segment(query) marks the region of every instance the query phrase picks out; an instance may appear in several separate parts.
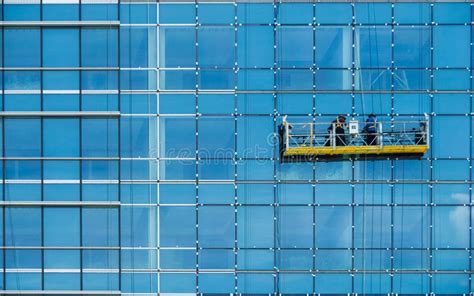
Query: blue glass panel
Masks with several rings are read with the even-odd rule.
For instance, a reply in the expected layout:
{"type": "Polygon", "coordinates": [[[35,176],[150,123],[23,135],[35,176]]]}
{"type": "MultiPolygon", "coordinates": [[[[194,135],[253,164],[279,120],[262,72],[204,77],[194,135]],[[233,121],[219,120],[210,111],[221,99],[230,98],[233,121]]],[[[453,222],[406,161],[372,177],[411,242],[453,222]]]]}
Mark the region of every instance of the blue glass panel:
{"type": "Polygon", "coordinates": [[[470,213],[468,207],[460,206],[440,206],[433,208],[433,227],[432,231],[433,239],[433,247],[440,248],[466,248],[469,244],[469,221],[468,217],[470,213]]]}
{"type": "Polygon", "coordinates": [[[300,67],[298,68],[306,67],[310,68],[313,64],[313,31],[311,27],[300,27],[296,26],[294,27],[284,26],[277,28],[277,62],[279,67],[300,67]]]}
{"type": "Polygon", "coordinates": [[[96,157],[105,156],[112,157],[118,155],[118,120],[114,119],[82,119],[82,156],[96,157]]]}
{"type": "Polygon", "coordinates": [[[79,119],[43,119],[43,155],[49,157],[75,157],[79,156],[79,119]]]}
{"type": "Polygon", "coordinates": [[[22,95],[4,95],[4,111],[41,111],[41,95],[24,94],[22,95]]]}
{"type": "Polygon", "coordinates": [[[44,289],[51,290],[80,290],[80,273],[44,273],[44,289]]]}
{"type": "MultiPolygon", "coordinates": [[[[164,249],[160,251],[160,268],[167,269],[194,269],[196,266],[196,252],[193,250],[168,250],[164,249]]],[[[223,252],[222,250],[217,252],[223,252]]],[[[220,262],[215,262],[218,264],[220,262]]],[[[211,250],[206,250],[209,251],[211,250]]],[[[221,259],[223,258],[218,258],[221,259]]]]}
{"type": "Polygon", "coordinates": [[[82,20],[95,21],[109,21],[118,20],[118,4],[115,3],[111,4],[103,4],[99,3],[87,4],[81,4],[81,16],[82,20]]]}
{"type": "Polygon", "coordinates": [[[120,231],[121,239],[121,246],[138,247],[149,247],[156,246],[157,242],[157,216],[156,218],[157,207],[132,206],[134,207],[127,206],[129,207],[121,207],[121,216],[120,221],[121,233],[120,231]]]}
{"type": "Polygon", "coordinates": [[[160,117],[160,155],[167,157],[189,158],[195,156],[196,150],[196,141],[189,140],[196,137],[196,118],[174,117],[160,117]]]}
{"type": "Polygon", "coordinates": [[[430,27],[396,27],[394,31],[394,65],[397,67],[420,68],[425,68],[430,66],[431,59],[430,40],[431,31],[430,27]]]}
{"type": "Polygon", "coordinates": [[[155,27],[122,27],[120,30],[120,65],[123,67],[134,67],[138,68],[140,67],[144,68],[153,67],[156,65],[157,49],[157,32],[155,27]]]}
{"type": "Polygon", "coordinates": [[[438,114],[455,114],[464,115],[470,108],[470,96],[466,94],[436,94],[433,98],[433,105],[434,111],[438,114]]]}
{"type": "Polygon", "coordinates": [[[306,70],[281,70],[277,72],[276,83],[278,90],[312,90],[314,86],[313,85],[313,75],[312,71],[306,70]]]}
{"type": "Polygon", "coordinates": [[[79,75],[79,71],[43,71],[43,90],[78,90],[80,81],[79,75]]]}
{"type": "Polygon", "coordinates": [[[72,95],[52,94],[43,94],[43,111],[79,111],[79,95],[72,95]]]}
{"type": "Polygon", "coordinates": [[[234,268],[235,264],[235,253],[231,250],[222,250],[204,249],[199,251],[199,267],[203,269],[229,269],[234,268]]]}
{"type": "Polygon", "coordinates": [[[360,24],[382,24],[391,23],[391,15],[392,17],[391,8],[391,4],[387,3],[355,3],[355,12],[356,22],[360,24]]]}
{"type": "Polygon", "coordinates": [[[4,90],[40,90],[40,71],[4,71],[4,90]]]}
{"type": "Polygon", "coordinates": [[[41,127],[39,119],[4,119],[5,156],[32,157],[37,156],[35,157],[41,156],[41,127]]]}
{"type": "Polygon", "coordinates": [[[318,204],[347,204],[351,203],[352,199],[352,188],[351,186],[335,184],[318,184],[315,188],[315,202],[318,204]]]}
{"type": "Polygon", "coordinates": [[[351,291],[352,282],[352,278],[350,275],[342,274],[317,274],[315,277],[315,293],[333,294],[346,293],[347,291],[351,291]]]}
{"type": "Polygon", "coordinates": [[[230,293],[234,291],[234,286],[235,282],[233,273],[201,273],[198,279],[198,287],[200,293],[230,293]]]}
{"type": "Polygon", "coordinates": [[[119,290],[119,273],[85,273],[84,271],[82,280],[84,285],[82,286],[83,290],[102,291],[114,291],[119,290]]]}
{"type": "Polygon", "coordinates": [[[80,200],[80,188],[79,184],[43,184],[43,199],[49,201],[76,201],[80,200]]]}
{"type": "Polygon", "coordinates": [[[42,221],[40,208],[14,207],[7,207],[5,210],[5,240],[4,244],[7,246],[41,246],[42,242],[41,227],[42,221]]]}
{"type": "Polygon", "coordinates": [[[25,268],[42,268],[42,261],[41,250],[5,250],[5,267],[8,268],[18,269],[25,268]]]}
{"type": "MultiPolygon", "coordinates": [[[[157,96],[153,94],[120,94],[120,109],[121,113],[128,114],[153,114],[157,113],[157,96]]],[[[100,96],[104,99],[107,98],[107,106],[112,102],[113,108],[109,106],[109,110],[118,110],[117,101],[117,96],[100,96]],[[109,97],[112,99],[109,101],[109,97]]],[[[162,110],[166,109],[165,106],[168,107],[164,102],[168,95],[160,95],[160,113],[168,113],[162,110]]],[[[101,105],[105,107],[105,102],[101,105]]],[[[95,96],[91,96],[92,98],[95,96]]]]}
{"type": "MultiPolygon", "coordinates": [[[[184,94],[160,94],[159,99],[159,108],[160,114],[192,114],[196,112],[196,98],[194,95],[184,94]]],[[[124,108],[126,108],[125,104],[121,104],[121,111],[124,112],[124,108]]],[[[124,100],[124,95],[121,95],[121,100],[124,100]]],[[[133,101],[135,102],[138,100],[136,99],[133,101]]]]}
{"type": "Polygon", "coordinates": [[[185,160],[161,160],[160,163],[160,175],[161,179],[166,180],[196,180],[196,165],[195,161],[185,160]]]}
{"type": "Polygon", "coordinates": [[[160,77],[159,85],[159,89],[164,90],[192,90],[197,88],[196,71],[160,71],[159,77],[160,77]]]}
{"type": "Polygon", "coordinates": [[[237,76],[238,81],[237,85],[237,89],[242,90],[272,90],[274,87],[274,75],[273,71],[269,70],[239,70],[237,76]]]}
{"type": "Polygon", "coordinates": [[[123,118],[120,123],[122,131],[120,136],[121,144],[121,155],[127,157],[156,157],[157,154],[156,141],[155,135],[157,134],[155,129],[156,125],[156,121],[155,118],[144,117],[146,118],[135,117],[133,118],[123,118]]]}
{"type": "Polygon", "coordinates": [[[352,264],[352,252],[347,250],[317,250],[315,253],[315,266],[317,270],[347,270],[351,268],[352,264]]]}
{"type": "Polygon", "coordinates": [[[347,3],[317,3],[315,7],[315,13],[316,23],[323,24],[348,24],[352,23],[352,9],[351,4],[347,3]]]}
{"type": "Polygon", "coordinates": [[[394,14],[395,22],[401,24],[426,24],[431,22],[431,8],[429,3],[394,3],[394,14]]]}
{"type": "Polygon", "coordinates": [[[238,51],[238,67],[257,67],[262,68],[264,67],[269,68],[273,66],[274,58],[274,52],[273,48],[274,44],[274,31],[272,27],[254,26],[243,26],[238,28],[238,32],[237,36],[238,44],[237,53],[238,51]]]}
{"type": "Polygon", "coordinates": [[[20,4],[4,4],[3,15],[3,19],[6,21],[40,21],[41,9],[39,4],[15,2],[20,4]]]}
{"type": "Polygon", "coordinates": [[[321,248],[337,248],[350,247],[352,244],[352,211],[350,207],[318,207],[315,209],[316,223],[315,233],[316,239],[316,247],[321,248]]]}
{"type": "Polygon", "coordinates": [[[273,100],[273,96],[269,94],[239,94],[237,97],[237,109],[238,113],[243,114],[269,114],[273,113],[274,105],[273,100]]]}
{"type": "Polygon", "coordinates": [[[469,276],[462,274],[435,274],[433,276],[432,289],[433,293],[442,294],[461,294],[469,292],[469,276]]]}
{"type": "Polygon", "coordinates": [[[470,89],[471,82],[470,77],[470,70],[453,70],[434,70],[433,88],[437,90],[462,90],[466,91],[470,89]]]}
{"type": "Polygon", "coordinates": [[[317,27],[315,31],[315,59],[317,67],[346,68],[351,67],[352,61],[352,30],[348,27],[317,27]]]}
{"type": "Polygon", "coordinates": [[[215,247],[219,248],[232,247],[234,246],[235,233],[234,208],[227,206],[207,206],[199,208],[199,215],[198,219],[199,223],[199,235],[198,239],[200,247],[215,247]],[[219,224],[218,228],[214,227],[219,224]]]}
{"type": "Polygon", "coordinates": [[[196,285],[197,281],[195,273],[160,273],[160,293],[196,293],[196,285]]]}
{"type": "Polygon", "coordinates": [[[237,221],[238,225],[237,229],[238,243],[238,247],[255,248],[269,248],[273,247],[274,241],[274,223],[273,219],[274,217],[273,208],[267,206],[263,207],[249,206],[244,207],[239,207],[238,212],[237,221]]]}
{"type": "Polygon", "coordinates": [[[177,67],[188,67],[194,68],[196,65],[196,28],[188,28],[162,27],[160,30],[160,67],[166,67],[170,68],[177,67]]]}
{"type": "MultiPolygon", "coordinates": [[[[366,68],[381,68],[390,67],[392,59],[391,52],[391,29],[388,27],[357,27],[355,31],[356,36],[355,37],[358,41],[358,46],[356,49],[356,56],[354,57],[357,67],[366,68]]],[[[372,4],[366,4],[367,6],[372,4]]]]}
{"type": "Polygon", "coordinates": [[[273,23],[274,19],[274,8],[272,4],[268,3],[237,3],[237,19],[239,23],[248,24],[268,24],[273,23]]]}
{"type": "Polygon", "coordinates": [[[308,24],[312,23],[313,19],[313,5],[309,3],[281,3],[277,4],[276,13],[278,23],[283,24],[308,24]]]}
{"type": "Polygon", "coordinates": [[[234,186],[230,184],[203,184],[199,186],[198,196],[199,194],[199,202],[205,204],[228,204],[233,203],[234,200],[235,190],[234,186]]]}
{"type": "Polygon", "coordinates": [[[26,273],[21,272],[15,273],[17,272],[7,272],[5,276],[5,285],[6,289],[19,291],[22,290],[41,290],[42,287],[41,282],[42,282],[41,273],[34,273],[30,272],[26,273]]]}
{"type": "MultiPolygon", "coordinates": [[[[5,184],[4,192],[5,196],[5,200],[10,201],[40,201],[42,193],[41,184],[5,184]]],[[[46,191],[46,187],[45,190],[46,191]]]]}
{"type": "Polygon", "coordinates": [[[120,6],[120,14],[121,18],[120,19],[121,23],[130,24],[128,23],[139,24],[156,24],[157,20],[157,5],[159,4],[153,3],[122,3],[120,6]]]}
{"type": "Polygon", "coordinates": [[[235,149],[235,119],[231,117],[201,117],[198,122],[198,127],[199,133],[198,137],[199,149],[199,156],[205,158],[223,158],[221,157],[229,158],[233,157],[235,149]]]}
{"type": "Polygon", "coordinates": [[[433,63],[433,67],[458,67],[467,68],[470,64],[470,34],[469,27],[465,26],[435,26],[433,29],[433,46],[434,44],[433,63]]]}
{"type": "MultiPolygon", "coordinates": [[[[395,208],[393,213],[394,225],[394,246],[401,248],[424,248],[429,246],[429,217],[430,213],[428,207],[418,206],[408,206],[406,207],[399,207],[395,208]]],[[[407,199],[406,203],[412,204],[414,203],[407,199]]]]}
{"type": "Polygon", "coordinates": [[[199,80],[199,89],[208,90],[229,90],[235,88],[235,75],[233,71],[220,71],[211,70],[207,71],[200,71],[199,80]]]}
{"type": "Polygon", "coordinates": [[[352,108],[352,99],[351,95],[345,94],[317,94],[315,101],[316,113],[323,114],[347,114],[351,112],[352,108]]]}
{"type": "Polygon", "coordinates": [[[316,70],[315,78],[316,84],[316,90],[350,90],[352,86],[352,73],[347,70],[316,70]]]}
{"type": "Polygon", "coordinates": [[[311,207],[293,206],[283,206],[278,208],[278,219],[277,221],[279,229],[279,247],[288,248],[308,248],[313,246],[313,229],[312,225],[313,217],[313,211],[311,207]]]}
{"type": "Polygon", "coordinates": [[[79,161],[72,161],[58,160],[54,161],[52,160],[43,163],[43,175],[44,179],[49,180],[78,180],[80,177],[80,170],[79,161]]]}
{"type": "Polygon", "coordinates": [[[84,90],[114,90],[118,89],[118,71],[81,71],[81,88],[84,90]]]}
{"type": "Polygon", "coordinates": [[[175,207],[168,206],[164,207],[160,207],[160,247],[174,247],[178,246],[183,247],[191,247],[196,245],[196,231],[195,227],[196,221],[196,207],[175,207]]]}
{"type": "Polygon", "coordinates": [[[200,3],[197,9],[198,13],[198,17],[197,19],[200,24],[230,24],[234,22],[234,16],[235,8],[234,4],[228,4],[200,3]]]}
{"type": "Polygon", "coordinates": [[[469,135],[463,131],[469,129],[469,119],[466,117],[438,116],[433,118],[432,130],[433,138],[432,136],[433,155],[440,157],[468,157],[470,149],[469,148],[469,135]],[[446,143],[456,143],[456,145],[446,145],[446,143]]]}
{"type": "Polygon", "coordinates": [[[118,209],[96,208],[84,208],[82,211],[82,244],[85,246],[105,246],[109,247],[118,246],[118,236],[119,232],[118,225],[118,209]]]}
{"type": "Polygon", "coordinates": [[[116,67],[118,64],[118,30],[114,29],[99,29],[96,28],[92,29],[82,29],[81,34],[81,62],[83,67],[116,67]]]}
{"type": "MultiPolygon", "coordinates": [[[[394,81],[394,90],[426,90],[430,89],[431,82],[430,79],[431,75],[430,71],[424,70],[395,70],[393,75],[394,81]]],[[[469,87],[469,85],[466,86],[469,87]]]]}
{"type": "Polygon", "coordinates": [[[471,5],[468,3],[436,3],[433,7],[433,18],[434,22],[441,24],[461,24],[470,23],[471,19],[471,5]]]}
{"type": "Polygon", "coordinates": [[[266,157],[270,157],[274,155],[274,145],[275,141],[273,133],[274,131],[274,123],[271,117],[240,117],[237,121],[237,152],[239,156],[244,158],[255,157],[261,158],[266,157]],[[258,125],[258,129],[254,128],[258,125]]]}
{"type": "Polygon", "coordinates": [[[200,27],[198,30],[198,58],[199,66],[205,68],[213,67],[233,68],[235,61],[235,51],[236,49],[234,44],[235,40],[235,33],[233,27],[200,27]]]}
{"type": "Polygon", "coordinates": [[[42,14],[43,20],[52,21],[74,21],[79,20],[79,5],[75,4],[46,4],[42,3],[42,14]]]}
{"type": "Polygon", "coordinates": [[[177,4],[163,3],[159,3],[159,22],[163,24],[188,24],[196,22],[196,5],[194,4],[181,3],[177,4]]]}
{"type": "Polygon", "coordinates": [[[237,291],[241,293],[256,293],[267,294],[274,293],[275,289],[274,288],[274,274],[252,273],[239,273],[238,276],[237,287],[237,291]]]}
{"type": "Polygon", "coordinates": [[[79,208],[44,208],[44,246],[80,246],[80,213],[79,208]]]}
{"type": "Polygon", "coordinates": [[[40,29],[4,29],[4,67],[40,67],[40,29]]]}
{"type": "Polygon", "coordinates": [[[158,280],[156,273],[121,273],[121,288],[122,292],[127,293],[156,293],[158,286],[157,280],[158,280]]]}
{"type": "Polygon", "coordinates": [[[278,266],[279,270],[311,270],[313,265],[313,250],[281,250],[277,252],[277,258],[278,266]]]}
{"type": "Polygon", "coordinates": [[[279,290],[283,293],[298,293],[303,294],[312,293],[313,289],[313,279],[312,275],[308,273],[304,274],[291,273],[291,274],[280,273],[279,278],[279,290]]]}
{"type": "Polygon", "coordinates": [[[79,67],[79,29],[43,29],[42,32],[42,63],[44,67],[79,67]]]}
{"type": "Polygon", "coordinates": [[[37,180],[41,179],[41,168],[40,161],[5,161],[5,179],[14,179],[33,180],[37,180]]]}
{"type": "Polygon", "coordinates": [[[118,177],[118,161],[105,161],[87,160],[82,162],[82,167],[83,179],[88,180],[116,180],[118,177]]]}
{"type": "MultiPolygon", "coordinates": [[[[86,249],[82,251],[83,259],[83,268],[118,268],[119,264],[119,250],[88,250],[86,249]]],[[[124,268],[128,268],[125,265],[124,268]]]]}
{"type": "Polygon", "coordinates": [[[77,268],[81,268],[80,250],[44,250],[44,269],[77,268]]]}

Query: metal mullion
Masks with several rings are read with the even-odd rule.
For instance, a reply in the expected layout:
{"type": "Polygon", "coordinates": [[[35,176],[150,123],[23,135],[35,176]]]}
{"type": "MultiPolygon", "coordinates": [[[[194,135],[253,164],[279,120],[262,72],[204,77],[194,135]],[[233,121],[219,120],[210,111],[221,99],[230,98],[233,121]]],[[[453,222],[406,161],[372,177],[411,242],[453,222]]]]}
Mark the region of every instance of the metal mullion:
{"type": "MultiPolygon", "coordinates": [[[[119,113],[118,124],[118,158],[119,156],[118,165],[118,199],[119,203],[118,214],[118,258],[119,256],[118,265],[119,274],[118,279],[118,287],[119,291],[122,291],[122,226],[121,228],[122,222],[121,189],[121,181],[122,177],[121,172],[121,143],[121,109],[120,98],[122,93],[121,90],[121,80],[120,76],[121,62],[121,31],[119,26],[117,29],[117,58],[116,62],[119,70],[117,74],[118,76],[118,87],[117,91],[118,95],[118,109],[119,113]]],[[[121,20],[121,11],[120,7],[121,3],[121,0],[118,0],[116,4],[119,25],[121,20]]],[[[157,216],[158,214],[158,208],[157,210],[157,216]]]]}
{"type": "MultiPolygon", "coordinates": [[[[312,271],[316,271],[316,221],[316,204],[315,185],[313,182],[312,187],[312,206],[311,204],[312,212],[312,242],[312,271]]],[[[316,4],[313,0],[313,5],[312,9],[313,17],[312,23],[313,35],[312,33],[313,38],[312,42],[313,48],[312,60],[313,82],[313,90],[316,90],[316,53],[317,55],[316,48],[316,4]]],[[[312,122],[315,123],[317,114],[316,113],[316,102],[317,98],[315,93],[313,93],[312,100],[312,122]]],[[[312,162],[312,181],[316,181],[316,162],[312,162]]],[[[312,294],[315,295],[316,291],[316,278],[313,272],[312,283],[312,294]]]]}
{"type": "MultiPolygon", "coordinates": [[[[238,110],[237,107],[237,99],[238,101],[237,92],[234,95],[234,115],[233,113],[234,121],[234,158],[233,162],[234,166],[234,251],[234,290],[237,295],[238,291],[238,277],[236,272],[238,267],[237,263],[238,257],[238,199],[237,176],[237,145],[238,137],[237,130],[238,126],[237,115],[238,110]]],[[[238,80],[238,47],[238,30],[237,7],[237,3],[234,3],[234,42],[235,46],[234,57],[234,89],[237,90],[238,80]]]]}
{"type": "MultiPolygon", "coordinates": [[[[469,269],[471,272],[467,275],[469,275],[469,282],[470,292],[472,293],[472,253],[473,255],[472,248],[472,240],[471,238],[473,233],[472,228],[472,185],[469,185],[470,198],[469,211],[469,229],[470,233],[469,246],[469,269]]],[[[473,180],[472,179],[472,156],[473,138],[472,140],[473,134],[473,127],[472,116],[469,116],[469,125],[470,141],[470,145],[471,149],[469,149],[469,181],[473,180]]],[[[473,71],[472,69],[473,65],[472,61],[473,57],[473,30],[472,25],[470,25],[470,49],[471,47],[470,54],[470,89],[472,89],[473,83],[473,71]]],[[[474,6],[471,2],[470,7],[470,18],[471,24],[474,19],[473,10],[474,6]]],[[[473,96],[471,92],[469,103],[470,108],[469,112],[473,111],[473,96]]]]}
{"type": "MultiPolygon", "coordinates": [[[[273,284],[274,284],[273,291],[275,296],[279,294],[279,266],[277,265],[278,259],[278,252],[280,248],[278,241],[278,233],[279,235],[278,226],[279,222],[278,217],[278,197],[278,187],[276,178],[277,166],[276,156],[273,165],[273,231],[274,233],[273,250],[274,279],[273,284]]],[[[273,125],[274,133],[278,132],[277,131],[277,123],[276,119],[278,114],[277,113],[277,87],[276,83],[277,79],[277,48],[278,44],[277,39],[277,32],[278,0],[273,0],[273,15],[274,17],[272,26],[273,28],[273,56],[274,58],[273,63],[273,89],[272,91],[274,108],[273,119],[273,125]]],[[[275,155],[276,151],[274,148],[273,155],[275,155]]],[[[278,159],[280,156],[278,154],[278,159]]]]}
{"type": "MultiPolygon", "coordinates": [[[[390,188],[390,198],[391,202],[390,207],[390,215],[391,213],[390,222],[390,246],[391,244],[390,253],[390,292],[394,293],[394,256],[394,193],[394,188],[393,183],[390,188]]],[[[390,83],[391,91],[391,119],[394,120],[394,93],[393,95],[394,87],[394,45],[395,41],[394,36],[394,28],[395,18],[394,5],[392,2],[391,7],[391,62],[390,73],[391,85],[390,83]]],[[[396,160],[390,158],[390,170],[391,174],[390,179],[393,180],[394,176],[394,165],[396,160]]]]}
{"type": "MultiPolygon", "coordinates": [[[[82,28],[78,28],[79,34],[79,66],[80,70],[79,75],[79,111],[82,112],[82,68],[83,64],[82,57],[82,28]]],[[[83,185],[82,181],[83,177],[83,160],[79,160],[79,183],[80,201],[83,202],[83,185]]],[[[82,117],[79,117],[79,155],[82,159],[83,155],[82,147],[83,139],[83,121],[82,117]]],[[[84,279],[83,274],[84,264],[83,255],[83,251],[81,250],[79,251],[80,267],[80,290],[84,289],[83,283],[84,279]]],[[[83,207],[79,206],[80,215],[79,216],[80,222],[79,220],[80,229],[79,238],[81,248],[83,245],[83,207]]],[[[79,0],[79,20],[83,19],[82,18],[82,0],[79,0]]]]}
{"type": "MultiPolygon", "coordinates": [[[[433,253],[432,249],[433,241],[433,205],[432,207],[433,199],[433,189],[431,184],[428,189],[429,199],[429,256],[428,261],[429,267],[429,293],[432,294],[433,280],[433,276],[432,272],[433,268],[433,253]]],[[[433,110],[433,80],[434,82],[433,75],[434,75],[433,68],[433,58],[434,52],[433,35],[434,29],[433,31],[434,20],[433,16],[434,10],[434,6],[432,2],[430,5],[430,62],[430,87],[429,85],[430,93],[430,110],[433,110]]],[[[431,159],[430,162],[429,179],[432,183],[433,175],[433,163],[431,159]]],[[[427,136],[430,137],[433,133],[432,125],[430,125],[430,132],[432,134],[427,136]]],[[[433,145],[431,145],[431,155],[434,155],[433,150],[433,145]]]]}
{"type": "MultiPolygon", "coordinates": [[[[5,206],[2,206],[2,236],[3,246],[7,245],[6,244],[6,213],[5,206]]],[[[2,170],[2,183],[3,181],[2,190],[2,200],[4,200],[6,190],[5,189],[5,160],[1,160],[2,170]]],[[[2,127],[2,154],[1,152],[2,157],[5,157],[5,123],[3,118],[1,119],[2,127]]],[[[5,88],[5,79],[4,75],[5,71],[3,70],[1,71],[2,79],[1,83],[2,95],[2,106],[1,111],[5,110],[4,109],[5,101],[3,92],[5,88]]],[[[1,54],[1,62],[2,68],[4,65],[4,51],[5,53],[4,46],[5,42],[4,41],[4,28],[1,29],[2,33],[1,35],[2,41],[1,45],[2,49],[1,54]]],[[[6,265],[6,260],[5,251],[2,251],[2,260],[4,269],[6,265]]],[[[2,282],[4,287],[6,287],[6,276],[3,272],[2,282]]],[[[4,9],[1,10],[2,22],[4,18],[4,9]]],[[[2,1],[2,6],[3,8],[4,0],[0,0],[2,1]]]]}
{"type": "Polygon", "coordinates": [[[199,163],[198,159],[199,143],[199,138],[198,134],[199,130],[198,125],[199,121],[198,108],[198,104],[199,96],[198,98],[199,88],[199,62],[198,58],[199,42],[198,37],[199,39],[199,31],[198,0],[194,0],[195,8],[195,13],[196,17],[195,22],[195,64],[195,109],[196,114],[195,117],[195,149],[196,147],[195,156],[195,174],[196,172],[195,181],[195,191],[196,197],[195,216],[196,214],[195,220],[196,226],[195,230],[196,248],[196,261],[195,272],[196,276],[195,281],[195,293],[199,295],[199,258],[200,254],[199,245],[199,207],[197,206],[199,203],[199,163]]]}
{"type": "MultiPolygon", "coordinates": [[[[43,96],[44,88],[44,72],[40,70],[40,93],[41,111],[45,110],[44,109],[44,94],[43,96]]],[[[41,116],[40,121],[40,155],[42,159],[44,156],[44,141],[43,143],[44,131],[43,119],[41,116]]],[[[41,287],[43,291],[45,289],[44,276],[45,269],[44,266],[45,256],[45,252],[43,248],[41,251],[41,287]]],[[[41,201],[44,201],[44,162],[43,158],[40,162],[41,186],[41,201]]],[[[40,56],[40,67],[43,67],[43,28],[39,27],[40,37],[40,44],[39,48],[40,56]]],[[[41,246],[44,247],[44,208],[43,204],[40,208],[41,216],[41,246]]],[[[42,0],[41,0],[40,11],[41,15],[40,16],[41,21],[43,19],[42,0]]]]}
{"type": "MultiPolygon", "coordinates": [[[[354,219],[355,211],[354,207],[355,203],[355,188],[354,184],[355,182],[354,178],[355,174],[354,161],[350,158],[351,166],[351,181],[352,179],[351,189],[351,246],[351,293],[354,293],[355,289],[355,276],[354,272],[356,268],[355,267],[355,217],[354,219]]],[[[355,15],[355,4],[351,2],[352,16],[351,28],[352,38],[352,48],[351,55],[352,53],[351,74],[351,85],[352,113],[352,117],[356,117],[355,100],[355,94],[354,96],[355,86],[355,48],[356,44],[355,43],[356,38],[355,31],[355,26],[356,22],[355,15]]]]}

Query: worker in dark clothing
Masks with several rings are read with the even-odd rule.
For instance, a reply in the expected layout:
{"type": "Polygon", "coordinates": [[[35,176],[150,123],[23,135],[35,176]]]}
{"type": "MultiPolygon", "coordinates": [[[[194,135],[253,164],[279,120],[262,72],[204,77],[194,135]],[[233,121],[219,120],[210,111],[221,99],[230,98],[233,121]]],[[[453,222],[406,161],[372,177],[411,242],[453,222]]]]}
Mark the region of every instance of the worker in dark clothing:
{"type": "Polygon", "coordinates": [[[426,136],[427,138],[426,131],[426,124],[425,122],[421,122],[419,131],[415,132],[415,145],[425,145],[426,143],[426,136]]]}
{"type": "Polygon", "coordinates": [[[372,112],[368,117],[366,121],[366,124],[363,130],[363,133],[365,133],[365,141],[367,145],[377,145],[377,126],[376,117],[372,112]]]}
{"type": "Polygon", "coordinates": [[[326,146],[329,146],[333,143],[329,139],[332,139],[333,131],[334,129],[335,137],[335,145],[338,146],[344,146],[346,145],[346,141],[345,130],[346,120],[345,116],[341,115],[339,115],[336,119],[332,121],[330,126],[327,128],[328,134],[328,141],[326,141],[326,146]]]}

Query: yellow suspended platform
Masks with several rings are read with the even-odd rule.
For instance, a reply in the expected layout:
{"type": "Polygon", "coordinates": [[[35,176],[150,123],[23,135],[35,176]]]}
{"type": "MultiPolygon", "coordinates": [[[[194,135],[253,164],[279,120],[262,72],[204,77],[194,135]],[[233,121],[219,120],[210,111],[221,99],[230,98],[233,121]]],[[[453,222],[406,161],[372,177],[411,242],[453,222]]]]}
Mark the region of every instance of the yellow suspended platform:
{"type": "Polygon", "coordinates": [[[306,147],[302,146],[296,147],[289,147],[283,152],[283,156],[321,156],[344,155],[378,155],[401,154],[425,154],[428,150],[428,145],[395,145],[385,146],[375,145],[373,146],[347,146],[325,147],[306,147]]]}

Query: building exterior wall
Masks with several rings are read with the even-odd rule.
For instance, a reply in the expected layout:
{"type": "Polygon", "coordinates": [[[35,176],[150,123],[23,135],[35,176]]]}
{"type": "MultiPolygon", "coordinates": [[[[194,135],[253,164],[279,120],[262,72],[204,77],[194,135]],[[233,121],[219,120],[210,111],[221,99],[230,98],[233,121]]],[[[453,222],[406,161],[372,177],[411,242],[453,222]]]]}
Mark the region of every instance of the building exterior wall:
{"type": "Polygon", "coordinates": [[[1,4],[1,130],[0,293],[123,294],[230,294],[389,294],[462,294],[472,292],[472,180],[473,6],[469,3],[451,3],[237,2],[156,2],[62,1],[23,2],[9,0],[1,4]],[[383,121],[407,120],[429,114],[431,126],[431,149],[420,159],[392,158],[349,158],[330,161],[283,162],[279,156],[278,129],[285,115],[291,123],[331,122],[339,113],[362,121],[371,112],[383,121]]]}

